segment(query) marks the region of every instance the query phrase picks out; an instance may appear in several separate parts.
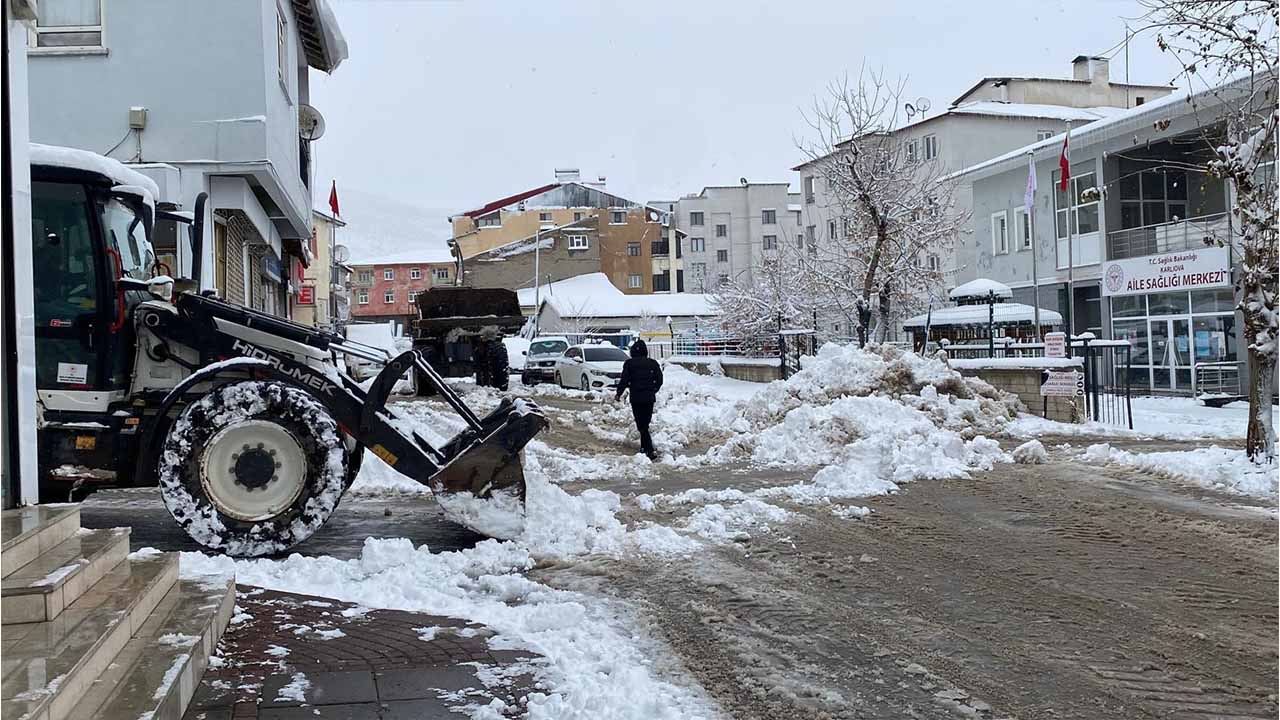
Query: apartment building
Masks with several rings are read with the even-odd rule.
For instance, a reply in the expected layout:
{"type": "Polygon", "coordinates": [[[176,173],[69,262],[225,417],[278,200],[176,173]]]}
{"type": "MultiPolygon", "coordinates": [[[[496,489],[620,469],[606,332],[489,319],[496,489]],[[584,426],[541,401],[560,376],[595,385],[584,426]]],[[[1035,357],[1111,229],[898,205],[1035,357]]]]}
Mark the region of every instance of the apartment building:
{"type": "Polygon", "coordinates": [[[352,322],[377,322],[394,321],[406,328],[417,315],[415,301],[418,294],[432,287],[454,285],[456,280],[456,263],[446,249],[433,251],[428,250],[408,252],[403,255],[363,262],[351,263],[350,317],[352,322]]]}
{"type": "MultiPolygon", "coordinates": [[[[1188,394],[1197,388],[1197,367],[1211,363],[1231,365],[1244,378],[1247,355],[1233,285],[1240,272],[1239,260],[1229,247],[1210,247],[1205,240],[1225,241],[1233,237],[1233,188],[1222,180],[1193,170],[1204,165],[1205,131],[1216,132],[1224,111],[1219,94],[1231,97],[1230,87],[1225,91],[1169,95],[1072,131],[1069,189],[1059,190],[1062,134],[1017,149],[964,170],[961,178],[972,186],[974,242],[963,244],[957,280],[962,282],[981,275],[1010,285],[1017,300],[1061,313],[1074,333],[1092,332],[1098,337],[1130,341],[1130,381],[1137,390],[1188,394]],[[1025,207],[1024,194],[1032,163],[1039,188],[1031,208],[1025,207]]],[[[1265,181],[1276,182],[1273,162],[1265,181]]]]}
{"type": "MultiPolygon", "coordinates": [[[[947,109],[930,116],[914,103],[907,112],[908,122],[892,132],[896,141],[904,145],[905,156],[940,165],[944,172],[955,172],[1006,152],[1125,111],[1171,94],[1173,86],[1119,83],[1111,81],[1107,58],[1080,56],[1072,60],[1072,78],[1015,77],[984,77],[954,100],[947,109]]],[[[826,190],[820,167],[823,158],[811,159],[792,168],[800,175],[805,243],[827,242],[845,231],[838,204],[826,190]]],[[[939,251],[920,258],[920,262],[938,268],[958,282],[982,273],[982,267],[962,267],[969,254],[939,251]]],[[[968,186],[962,183],[956,195],[957,212],[968,212],[974,209],[968,186]]],[[[955,239],[957,250],[978,240],[964,233],[955,239]]]]}
{"type": "Polygon", "coordinates": [[[318,210],[313,210],[313,231],[310,243],[312,259],[310,266],[302,269],[299,275],[301,285],[294,299],[292,318],[295,322],[338,332],[344,318],[339,308],[346,308],[350,305],[346,298],[347,290],[341,265],[336,259],[340,254],[345,253],[345,248],[338,243],[337,232],[339,228],[346,227],[346,223],[334,215],[318,210]]]}
{"type": "MultiPolygon", "coordinates": [[[[325,0],[214,2],[183,0],[162,3],[43,0],[29,42],[30,97],[31,140],[86,149],[126,162],[156,181],[161,191],[157,201],[190,210],[197,193],[207,193],[202,282],[225,298],[278,315],[287,315],[303,285],[296,268],[310,264],[308,245],[311,234],[311,123],[317,111],[310,106],[309,73],[312,69],[332,73],[346,57],[348,48],[325,0]]],[[[186,275],[192,265],[188,246],[162,227],[157,230],[158,253],[174,256],[174,274],[186,275]]]]}
{"type": "Polygon", "coordinates": [[[682,233],[671,227],[667,212],[605,192],[605,178],[592,183],[580,182],[578,170],[556,170],[556,181],[499,199],[451,218],[455,243],[462,250],[466,283],[481,287],[529,288],[536,284],[544,284],[588,273],[603,272],[620,291],[631,294],[684,292],[682,233]]]}
{"type": "Polygon", "coordinates": [[[777,252],[782,243],[795,242],[801,235],[799,195],[789,191],[788,182],[744,182],[737,185],[710,186],[674,201],[654,201],[649,204],[670,214],[672,227],[685,236],[682,251],[686,290],[695,293],[711,293],[720,285],[734,279],[750,283],[753,271],[767,252],[777,252]]]}

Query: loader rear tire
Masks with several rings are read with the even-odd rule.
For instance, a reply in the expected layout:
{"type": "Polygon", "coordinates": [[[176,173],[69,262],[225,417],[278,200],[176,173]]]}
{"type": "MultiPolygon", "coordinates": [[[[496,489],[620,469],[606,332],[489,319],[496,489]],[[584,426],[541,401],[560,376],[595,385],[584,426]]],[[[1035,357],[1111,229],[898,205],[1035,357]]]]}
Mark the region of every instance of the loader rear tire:
{"type": "Polygon", "coordinates": [[[489,365],[489,375],[492,387],[502,391],[509,390],[510,371],[508,353],[505,345],[500,339],[492,342],[487,354],[489,365]]]}
{"type": "Polygon", "coordinates": [[[156,466],[162,497],[171,515],[194,540],[210,550],[236,556],[261,556],[278,554],[309,538],[332,514],[354,474],[342,432],[326,408],[304,389],[280,382],[250,381],[223,385],[189,404],[170,426],[156,466]]]}

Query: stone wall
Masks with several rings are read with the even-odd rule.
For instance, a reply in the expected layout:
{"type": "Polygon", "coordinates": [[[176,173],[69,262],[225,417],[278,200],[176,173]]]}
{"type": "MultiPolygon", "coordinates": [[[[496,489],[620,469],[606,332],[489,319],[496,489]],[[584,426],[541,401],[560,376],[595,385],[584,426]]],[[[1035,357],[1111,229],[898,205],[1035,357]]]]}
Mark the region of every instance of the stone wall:
{"type": "Polygon", "coordinates": [[[1067,397],[1059,396],[1045,397],[1040,394],[1043,370],[1039,368],[956,368],[963,375],[969,377],[977,377],[987,382],[996,388],[1015,395],[1021,400],[1031,414],[1056,421],[1070,423],[1082,423],[1085,419],[1085,409],[1082,397],[1067,397]]]}

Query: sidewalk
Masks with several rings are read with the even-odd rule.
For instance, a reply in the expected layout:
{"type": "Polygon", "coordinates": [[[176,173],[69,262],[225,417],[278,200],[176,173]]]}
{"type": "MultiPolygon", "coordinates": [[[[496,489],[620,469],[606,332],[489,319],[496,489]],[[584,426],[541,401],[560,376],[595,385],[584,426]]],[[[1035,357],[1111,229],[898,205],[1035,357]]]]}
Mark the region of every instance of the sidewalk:
{"type": "Polygon", "coordinates": [[[373,610],[334,600],[241,585],[237,587],[236,614],[206,672],[185,716],[186,720],[294,720],[324,718],[351,720],[429,720],[461,717],[450,708],[490,704],[504,716],[523,717],[523,698],[534,689],[530,665],[540,662],[535,654],[489,648],[490,630],[459,620],[405,611],[373,610]]]}

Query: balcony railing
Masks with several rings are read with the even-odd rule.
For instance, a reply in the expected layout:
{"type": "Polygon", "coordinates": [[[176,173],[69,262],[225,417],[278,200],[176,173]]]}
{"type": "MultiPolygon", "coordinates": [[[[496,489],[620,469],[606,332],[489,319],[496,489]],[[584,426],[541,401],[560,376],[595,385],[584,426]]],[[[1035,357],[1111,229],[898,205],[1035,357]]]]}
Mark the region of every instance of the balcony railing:
{"type": "Polygon", "coordinates": [[[1226,212],[1177,221],[1120,230],[1108,233],[1108,258],[1113,260],[1201,248],[1206,247],[1206,241],[1227,242],[1231,231],[1226,212]]]}

